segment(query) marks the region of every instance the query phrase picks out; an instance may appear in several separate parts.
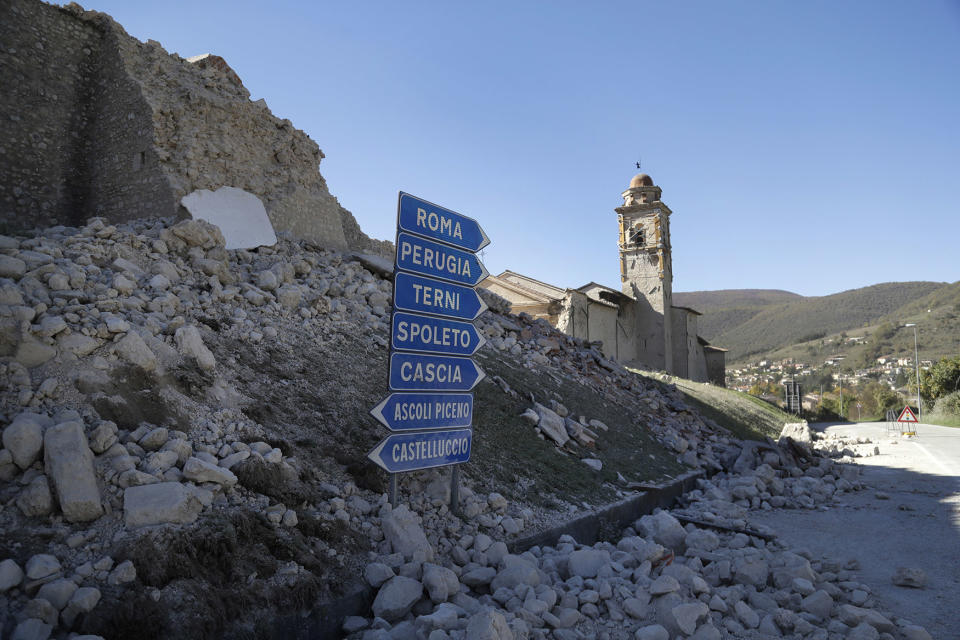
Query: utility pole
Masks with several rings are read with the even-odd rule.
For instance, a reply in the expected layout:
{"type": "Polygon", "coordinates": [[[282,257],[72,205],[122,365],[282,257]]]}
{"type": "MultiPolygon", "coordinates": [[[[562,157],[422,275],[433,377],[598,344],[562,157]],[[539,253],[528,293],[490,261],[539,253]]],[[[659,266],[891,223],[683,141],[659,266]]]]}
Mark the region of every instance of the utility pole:
{"type": "Polygon", "coordinates": [[[917,421],[921,422],[922,409],[921,405],[920,384],[919,369],[918,346],[917,326],[916,323],[908,323],[902,326],[905,327],[913,327],[915,339],[915,362],[917,391],[917,421]]]}
{"type": "Polygon", "coordinates": [[[842,378],[842,374],[838,374],[839,386],[840,393],[839,406],[839,411],[841,419],[843,419],[843,399],[842,378]]]}

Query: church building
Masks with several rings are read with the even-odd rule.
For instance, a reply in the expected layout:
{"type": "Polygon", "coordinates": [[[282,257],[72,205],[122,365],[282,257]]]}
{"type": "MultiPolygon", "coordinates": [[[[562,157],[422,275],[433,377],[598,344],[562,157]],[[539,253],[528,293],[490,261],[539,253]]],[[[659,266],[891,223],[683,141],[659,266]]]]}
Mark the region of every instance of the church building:
{"type": "Polygon", "coordinates": [[[628,189],[621,194],[625,204],[616,208],[621,284],[620,291],[592,282],[575,289],[557,287],[508,270],[480,284],[510,301],[515,313],[525,312],[535,318],[544,318],[561,331],[582,339],[601,342],[604,354],[626,364],[648,369],[665,371],[676,376],[723,386],[725,371],[725,349],[713,346],[697,334],[697,310],[672,305],[672,264],[669,221],[672,211],[661,199],[661,190],[647,174],[639,174],[632,179],[628,189]]]}

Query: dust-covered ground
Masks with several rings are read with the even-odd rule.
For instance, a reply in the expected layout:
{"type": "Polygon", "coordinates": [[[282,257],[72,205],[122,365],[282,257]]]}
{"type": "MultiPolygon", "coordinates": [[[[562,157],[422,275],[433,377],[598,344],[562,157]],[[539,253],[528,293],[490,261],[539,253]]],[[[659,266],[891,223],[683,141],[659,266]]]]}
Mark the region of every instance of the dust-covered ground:
{"type": "Polygon", "coordinates": [[[960,604],[960,559],[956,553],[960,540],[960,430],[923,424],[917,427],[920,438],[902,438],[883,423],[824,425],[822,432],[848,438],[870,438],[880,454],[862,458],[862,478],[870,490],[848,495],[831,506],[810,512],[775,511],[753,514],[751,522],[772,527],[783,540],[796,547],[807,549],[815,556],[856,562],[860,579],[869,586],[885,607],[923,626],[936,638],[958,637],[960,604]],[[921,570],[926,577],[924,585],[907,586],[895,584],[893,579],[900,567],[921,570]]]}

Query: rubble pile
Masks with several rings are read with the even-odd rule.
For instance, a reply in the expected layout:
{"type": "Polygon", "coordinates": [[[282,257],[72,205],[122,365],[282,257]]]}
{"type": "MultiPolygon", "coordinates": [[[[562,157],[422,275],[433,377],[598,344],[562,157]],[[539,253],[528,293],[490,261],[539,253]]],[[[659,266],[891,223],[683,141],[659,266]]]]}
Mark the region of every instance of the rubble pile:
{"type": "MultiPolygon", "coordinates": [[[[227,251],[220,229],[200,220],[141,220],[116,226],[96,217],[80,228],[53,227],[28,238],[0,237],[0,582],[0,635],[26,639],[97,633],[101,637],[254,634],[276,611],[309,609],[311,602],[368,584],[377,591],[369,618],[349,618],[343,631],[373,638],[618,637],[739,637],[776,632],[806,638],[863,637],[923,638],[904,621],[873,610],[869,594],[846,569],[789,552],[745,525],[749,509],[812,508],[857,487],[856,468],[821,458],[813,450],[740,441],[684,404],[678,391],[629,372],[591,344],[560,334],[543,321],[509,314],[505,301],[484,292],[489,308],[476,323],[489,339],[481,354],[514,362],[533,378],[574,380],[624,411],[628,428],[650,432],[684,465],[712,472],[675,512],[642,518],[620,538],[588,547],[564,537],[557,546],[510,554],[506,542],[562,522],[570,513],[508,499],[465,471],[458,516],[449,512],[450,482],[437,470],[400,476],[404,504],[391,509],[380,477],[363,458],[364,444],[380,436],[366,413],[381,389],[369,382],[371,371],[383,369],[393,287],[388,267],[282,235],[275,246],[227,251]],[[777,576],[800,565],[787,582],[777,576]]],[[[496,375],[488,383],[530,409],[516,420],[556,447],[556,453],[601,471],[604,445],[616,426],[547,393],[527,397],[496,375]]],[[[620,476],[620,496],[638,488],[620,476]]]]}
{"type": "MultiPolygon", "coordinates": [[[[418,637],[440,640],[447,638],[635,638],[644,640],[745,638],[870,639],[930,639],[923,627],[878,608],[868,586],[856,581],[857,562],[813,558],[809,552],[784,548],[771,532],[748,529],[749,510],[781,507],[815,508],[829,502],[834,495],[859,488],[858,468],[815,456],[797,463],[789,450],[746,446],[736,458],[740,470],[700,480],[698,488],[686,496],[680,508],[641,517],[616,539],[585,546],[569,536],[562,536],[556,547],[534,547],[520,554],[509,553],[507,545],[483,534],[462,536],[446,560],[435,560],[429,548],[405,545],[402,541],[421,536],[414,522],[406,536],[391,539],[393,552],[367,564],[365,579],[378,590],[370,618],[352,617],[345,622],[343,630],[365,640],[418,637]]],[[[380,509],[390,517],[389,504],[380,509]]]]}

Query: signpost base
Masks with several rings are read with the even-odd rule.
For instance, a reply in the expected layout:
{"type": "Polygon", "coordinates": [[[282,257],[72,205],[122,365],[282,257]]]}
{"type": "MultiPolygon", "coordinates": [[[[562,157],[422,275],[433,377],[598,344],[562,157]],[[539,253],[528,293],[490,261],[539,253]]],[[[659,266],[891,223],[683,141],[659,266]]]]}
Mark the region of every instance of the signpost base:
{"type": "Polygon", "coordinates": [[[455,515],[459,515],[459,465],[453,465],[451,477],[451,489],[450,510],[455,515]]]}

